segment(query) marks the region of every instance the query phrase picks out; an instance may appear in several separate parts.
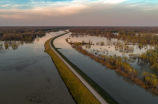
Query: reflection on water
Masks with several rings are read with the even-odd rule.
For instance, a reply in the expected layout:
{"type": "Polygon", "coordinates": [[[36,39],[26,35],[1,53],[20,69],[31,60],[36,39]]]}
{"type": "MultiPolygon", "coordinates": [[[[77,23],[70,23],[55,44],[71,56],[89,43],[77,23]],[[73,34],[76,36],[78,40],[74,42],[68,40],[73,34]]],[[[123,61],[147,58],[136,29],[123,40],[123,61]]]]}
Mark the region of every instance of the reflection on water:
{"type": "MultiPolygon", "coordinates": [[[[65,40],[65,39],[70,38],[71,33],[68,34],[58,38],[54,41],[55,46],[58,48],[63,48],[58,50],[65,56],[79,68],[93,80],[100,86],[118,102],[118,103],[123,104],[150,104],[152,101],[152,104],[157,104],[158,100],[158,96],[154,94],[147,90],[146,90],[135,84],[126,78],[119,75],[119,74],[112,70],[107,68],[108,67],[103,66],[99,63],[73,49],[65,40]]],[[[93,51],[95,48],[95,53],[97,49],[101,51],[99,52],[103,52],[104,47],[107,51],[108,49],[108,54],[116,54],[116,53],[120,54],[121,57],[122,55],[123,54],[118,51],[117,52],[113,46],[112,48],[113,44],[108,41],[108,45],[101,46],[99,45],[91,45],[91,48],[86,48],[84,45],[83,47],[89,51],[93,51]],[[110,49],[109,47],[110,45],[110,49]]],[[[83,39],[87,44],[89,41],[89,39],[93,39],[93,36],[92,38],[88,37],[86,38],[80,37],[81,43],[83,39]]],[[[143,51],[136,47],[133,52],[134,53],[139,53],[143,51]]],[[[68,40],[74,42],[78,42],[79,37],[77,38],[68,40]]],[[[98,37],[98,39],[95,38],[93,42],[93,44],[95,40],[97,43],[99,38],[105,41],[107,39],[98,37]]],[[[129,55],[124,53],[125,57],[126,56],[129,55]]],[[[106,41],[105,44],[107,44],[106,41]]]]}
{"type": "Polygon", "coordinates": [[[18,47],[23,45],[24,44],[33,44],[34,42],[38,42],[39,41],[39,37],[38,37],[33,41],[17,41],[13,40],[9,41],[4,41],[0,42],[0,49],[9,49],[7,50],[11,49],[14,50],[18,49],[18,47]]]}
{"type": "Polygon", "coordinates": [[[31,42],[17,41],[0,41],[0,77],[1,75],[0,82],[0,103],[3,104],[56,104],[63,103],[67,104],[71,104],[75,103],[72,98],[68,91],[57,70],[50,57],[47,53],[44,52],[44,44],[47,40],[56,35],[64,32],[60,31],[58,32],[52,32],[41,38],[37,38],[33,41],[31,42]]]}
{"type": "Polygon", "coordinates": [[[143,46],[137,43],[134,43],[134,44],[127,41],[124,41],[113,38],[109,39],[105,37],[92,36],[86,35],[70,35],[67,41],[70,43],[74,43],[77,42],[82,43],[82,48],[86,50],[90,53],[98,57],[104,55],[111,56],[116,55],[122,57],[122,58],[127,57],[128,59],[128,63],[138,71],[140,77],[142,77],[142,72],[146,71],[147,72],[154,73],[152,74],[158,75],[150,66],[149,64],[143,64],[139,62],[138,57],[141,54],[145,52],[150,49],[154,49],[154,46],[147,45],[143,46]],[[86,44],[83,44],[84,43],[86,44]]]}
{"type": "MultiPolygon", "coordinates": [[[[21,41],[23,40],[19,41],[13,40],[7,41],[9,40],[5,41],[0,41],[0,50],[4,49],[3,50],[5,49],[8,50],[10,49],[14,50],[18,49],[18,47],[22,46],[24,44],[33,44],[35,42],[39,42],[40,40],[40,38],[41,38],[43,37],[36,36],[36,38],[32,41],[21,41]]],[[[42,40],[44,39],[41,39],[41,41],[42,40]]],[[[47,34],[49,34],[48,32],[47,34]]],[[[57,34],[58,34],[58,33],[57,32],[57,34]]],[[[42,41],[42,42],[43,42],[44,41],[42,41]]]]}

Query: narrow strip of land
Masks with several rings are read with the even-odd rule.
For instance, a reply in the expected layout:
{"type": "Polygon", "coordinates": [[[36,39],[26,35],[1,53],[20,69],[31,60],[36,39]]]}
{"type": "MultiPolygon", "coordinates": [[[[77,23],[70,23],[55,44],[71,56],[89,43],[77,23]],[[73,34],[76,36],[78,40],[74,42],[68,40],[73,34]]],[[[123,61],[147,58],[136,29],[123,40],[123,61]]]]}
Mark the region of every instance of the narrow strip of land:
{"type": "MultiPolygon", "coordinates": [[[[49,44],[49,41],[52,39],[50,39],[45,42],[45,52],[49,54],[51,56],[52,60],[54,63],[62,79],[66,85],[70,93],[74,99],[77,104],[100,104],[100,103],[97,99],[82,83],[69,68],[64,63],[56,54],[51,48],[49,44]]],[[[54,47],[53,43],[52,46],[54,47]]]]}
{"type": "MultiPolygon", "coordinates": [[[[51,43],[51,41],[49,41],[49,44],[51,48],[56,54],[66,65],[78,78],[88,89],[102,104],[109,104],[94,90],[81,76],[74,70],[76,69],[74,69],[64,60],[52,46],[51,43]]],[[[54,38],[55,38],[55,37],[54,36],[54,38]]]]}

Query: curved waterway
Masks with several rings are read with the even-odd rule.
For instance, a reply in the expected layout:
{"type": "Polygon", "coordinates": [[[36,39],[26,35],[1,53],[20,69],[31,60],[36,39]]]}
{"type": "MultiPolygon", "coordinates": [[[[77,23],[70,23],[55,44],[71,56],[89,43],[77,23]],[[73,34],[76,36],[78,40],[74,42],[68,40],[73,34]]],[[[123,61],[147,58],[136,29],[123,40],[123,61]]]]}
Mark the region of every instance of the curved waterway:
{"type": "MultiPolygon", "coordinates": [[[[67,88],[61,78],[55,66],[52,61],[50,56],[46,53],[44,51],[44,45],[47,40],[56,35],[63,34],[63,30],[58,32],[54,32],[48,33],[44,37],[40,38],[36,38],[34,42],[32,43],[24,43],[19,41],[17,42],[11,42],[18,44],[18,47],[9,47],[9,49],[0,49],[0,104],[73,104],[75,103],[67,88]]],[[[1,45],[2,44],[6,42],[0,41],[1,45]]]]}
{"type": "Polygon", "coordinates": [[[146,90],[130,81],[126,78],[117,74],[116,72],[104,66],[103,66],[99,63],[98,63],[87,56],[84,55],[73,49],[65,40],[67,38],[72,34],[70,32],[69,34],[62,36],[58,38],[54,41],[54,43],[57,48],[61,48],[58,50],[73,63],[79,68],[94,81],[102,88],[112,97],[120,104],[157,104],[158,102],[158,96],[146,90]]]}

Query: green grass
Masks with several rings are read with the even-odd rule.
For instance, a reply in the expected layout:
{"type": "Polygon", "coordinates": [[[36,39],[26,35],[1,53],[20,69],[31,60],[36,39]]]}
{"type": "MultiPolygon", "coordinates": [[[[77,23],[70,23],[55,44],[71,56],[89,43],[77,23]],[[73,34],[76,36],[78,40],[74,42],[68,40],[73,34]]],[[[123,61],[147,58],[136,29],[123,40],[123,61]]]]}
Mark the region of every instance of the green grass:
{"type": "Polygon", "coordinates": [[[64,60],[68,62],[82,77],[97,91],[109,104],[118,104],[108,93],[107,94],[105,90],[104,90],[96,83],[83,72],[75,65],[71,62],[59,51],[57,50],[59,49],[55,47],[53,43],[54,40],[59,37],[66,34],[65,32],[64,34],[62,34],[58,36],[53,38],[51,42],[52,47],[59,53],[57,54],[60,54],[61,57],[65,59],[64,60]]]}
{"type": "Polygon", "coordinates": [[[53,38],[51,42],[52,47],[54,47],[54,49],[59,53],[57,54],[61,54],[59,55],[64,58],[64,60],[68,62],[82,77],[97,91],[109,104],[118,104],[108,93],[107,94],[105,90],[104,90],[96,83],[83,72],[75,65],[71,62],[59,51],[58,50],[54,45],[53,42],[55,39],[63,35],[64,35],[66,34],[62,34],[58,36],[53,38]]]}
{"type": "Polygon", "coordinates": [[[72,95],[74,99],[77,104],[100,104],[100,103],[94,96],[82,83],[71,71],[63,62],[55,53],[50,47],[49,45],[49,41],[52,39],[48,39],[50,40],[46,41],[45,46],[45,52],[49,54],[52,58],[52,59],[58,70],[61,76],[67,87],[72,95]]]}

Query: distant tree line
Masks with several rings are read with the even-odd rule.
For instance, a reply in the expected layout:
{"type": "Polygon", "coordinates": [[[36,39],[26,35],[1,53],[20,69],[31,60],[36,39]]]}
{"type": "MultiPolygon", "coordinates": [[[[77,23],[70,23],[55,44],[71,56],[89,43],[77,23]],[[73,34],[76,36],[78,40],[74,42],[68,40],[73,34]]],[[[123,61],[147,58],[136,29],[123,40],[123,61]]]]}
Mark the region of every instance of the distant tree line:
{"type": "Polygon", "coordinates": [[[113,33],[117,33],[121,31],[124,31],[127,35],[129,34],[133,35],[135,33],[158,33],[158,27],[73,27],[75,28],[71,28],[70,31],[70,32],[75,33],[80,33],[85,34],[83,33],[88,34],[95,35],[99,34],[106,35],[108,32],[113,33]]]}
{"type": "Polygon", "coordinates": [[[18,40],[27,41],[31,41],[36,38],[36,36],[40,37],[45,35],[46,32],[54,32],[58,31],[62,29],[63,30],[70,28],[68,27],[0,27],[0,40],[18,40]]]}
{"type": "Polygon", "coordinates": [[[72,32],[72,36],[87,35],[94,36],[98,36],[105,37],[109,39],[114,38],[132,43],[133,43],[133,46],[136,42],[139,46],[139,48],[142,48],[144,46],[149,44],[150,45],[157,45],[158,43],[158,35],[155,34],[158,34],[158,27],[74,27],[76,28],[72,28],[71,27],[70,32],[72,32]]]}

